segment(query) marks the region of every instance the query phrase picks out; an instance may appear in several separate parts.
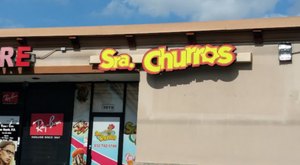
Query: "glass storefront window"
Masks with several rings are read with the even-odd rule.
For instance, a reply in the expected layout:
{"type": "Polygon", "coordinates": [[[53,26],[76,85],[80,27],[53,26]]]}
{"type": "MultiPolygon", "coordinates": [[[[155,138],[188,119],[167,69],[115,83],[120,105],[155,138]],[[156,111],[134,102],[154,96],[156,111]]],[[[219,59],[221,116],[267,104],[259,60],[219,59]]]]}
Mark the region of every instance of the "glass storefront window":
{"type": "Polygon", "coordinates": [[[74,103],[73,121],[72,126],[71,148],[69,149],[71,150],[70,155],[70,165],[75,165],[86,164],[87,160],[87,147],[88,143],[89,121],[90,112],[91,90],[91,84],[86,84],[82,83],[84,84],[77,84],[76,87],[74,103]]]}
{"type": "Polygon", "coordinates": [[[122,83],[97,83],[99,84],[95,84],[94,88],[93,107],[93,112],[110,113],[114,113],[119,112],[120,114],[123,110],[123,102],[124,88],[124,84],[122,83]]]}
{"type": "Polygon", "coordinates": [[[136,138],[137,118],[137,113],[138,93],[138,83],[128,83],[127,86],[127,90],[125,116],[124,130],[123,151],[122,163],[130,165],[134,164],[136,155],[136,138]]]}
{"type": "Polygon", "coordinates": [[[20,117],[18,116],[0,116],[0,146],[1,150],[0,151],[0,155],[4,155],[3,154],[7,155],[11,155],[11,159],[7,160],[8,161],[10,162],[9,165],[14,165],[16,164],[16,160],[15,156],[18,151],[20,139],[19,132],[20,134],[19,130],[20,122],[19,124],[20,117]]]}

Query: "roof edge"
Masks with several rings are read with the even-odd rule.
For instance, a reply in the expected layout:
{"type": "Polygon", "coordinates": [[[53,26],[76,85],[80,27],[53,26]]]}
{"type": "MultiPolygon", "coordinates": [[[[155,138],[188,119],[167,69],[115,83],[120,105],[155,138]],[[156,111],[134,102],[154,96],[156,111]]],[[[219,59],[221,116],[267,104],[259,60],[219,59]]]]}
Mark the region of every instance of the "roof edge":
{"type": "Polygon", "coordinates": [[[296,17],[290,17],[270,18],[250,19],[234,20],[218,21],[196,22],[174,23],[150,24],[126,25],[103,26],[69,27],[63,27],[41,28],[26,28],[4,29],[0,29],[0,38],[21,37],[46,37],[69,36],[107,36],[111,35],[142,34],[152,34],[167,33],[190,32],[220,31],[232,30],[230,31],[237,30],[262,29],[291,28],[300,28],[300,16],[296,17]]]}

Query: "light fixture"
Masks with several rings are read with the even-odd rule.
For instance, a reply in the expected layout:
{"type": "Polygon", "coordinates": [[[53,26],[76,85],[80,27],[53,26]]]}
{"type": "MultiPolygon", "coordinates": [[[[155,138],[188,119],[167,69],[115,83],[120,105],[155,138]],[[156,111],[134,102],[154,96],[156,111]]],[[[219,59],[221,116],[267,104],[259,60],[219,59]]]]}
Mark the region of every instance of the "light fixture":
{"type": "Polygon", "coordinates": [[[31,63],[35,63],[36,61],[36,55],[35,54],[31,54],[30,61],[31,63]]]}
{"type": "Polygon", "coordinates": [[[287,43],[281,43],[278,45],[279,53],[279,61],[292,61],[292,44],[290,43],[285,42],[287,43]]]}

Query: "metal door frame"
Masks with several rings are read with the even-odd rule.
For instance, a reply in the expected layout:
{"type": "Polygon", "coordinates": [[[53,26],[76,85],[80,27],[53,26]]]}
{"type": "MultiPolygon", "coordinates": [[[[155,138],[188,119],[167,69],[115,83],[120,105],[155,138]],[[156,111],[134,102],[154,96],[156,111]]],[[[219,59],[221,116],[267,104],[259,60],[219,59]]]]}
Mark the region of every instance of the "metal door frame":
{"type": "MultiPolygon", "coordinates": [[[[93,134],[93,122],[94,117],[116,117],[120,119],[120,123],[119,138],[118,158],[117,162],[118,165],[122,165],[123,149],[123,142],[124,136],[123,138],[124,132],[124,127],[125,115],[126,103],[127,87],[127,83],[124,83],[123,81],[124,86],[123,93],[123,99],[122,112],[110,113],[97,112],[93,112],[93,105],[94,87],[95,83],[92,83],[91,96],[90,106],[89,127],[87,154],[87,165],[90,165],[91,163],[91,152],[92,146],[91,146],[93,134]]],[[[106,83],[108,82],[104,82],[102,83],[106,83]]]]}

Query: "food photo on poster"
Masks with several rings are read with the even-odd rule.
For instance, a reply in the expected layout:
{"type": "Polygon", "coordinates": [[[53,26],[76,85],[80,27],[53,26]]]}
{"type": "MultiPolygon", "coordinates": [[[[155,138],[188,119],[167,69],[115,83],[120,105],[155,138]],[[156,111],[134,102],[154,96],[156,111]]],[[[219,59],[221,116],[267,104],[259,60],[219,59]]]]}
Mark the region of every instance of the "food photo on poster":
{"type": "Polygon", "coordinates": [[[87,121],[80,120],[76,122],[74,122],[72,129],[71,149],[71,155],[70,164],[75,165],[86,165],[87,144],[88,134],[88,127],[89,125],[87,121]]]}
{"type": "Polygon", "coordinates": [[[85,83],[81,84],[77,84],[76,87],[74,103],[74,109],[72,127],[72,133],[70,149],[70,164],[73,165],[86,165],[87,159],[87,145],[88,141],[89,125],[89,114],[90,106],[91,84],[85,83]]]}
{"type": "Polygon", "coordinates": [[[72,160],[71,164],[74,165],[86,165],[86,160],[84,156],[86,154],[86,150],[83,148],[76,148],[72,153],[72,160]]]}

